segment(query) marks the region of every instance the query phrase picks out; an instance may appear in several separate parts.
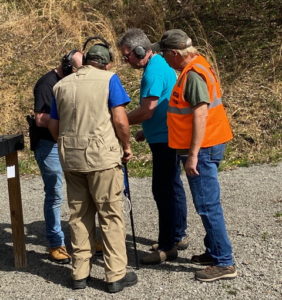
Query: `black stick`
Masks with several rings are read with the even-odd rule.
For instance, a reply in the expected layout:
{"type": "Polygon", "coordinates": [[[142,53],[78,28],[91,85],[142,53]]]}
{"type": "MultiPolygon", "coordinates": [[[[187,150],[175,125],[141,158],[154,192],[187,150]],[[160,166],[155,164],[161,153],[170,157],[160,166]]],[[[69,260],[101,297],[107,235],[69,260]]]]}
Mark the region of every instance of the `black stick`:
{"type": "Polygon", "coordinates": [[[125,196],[129,199],[131,208],[130,211],[130,219],[132,231],[132,235],[134,248],[135,256],[135,262],[136,268],[138,271],[139,267],[139,262],[137,250],[136,241],[135,230],[133,218],[132,206],[131,195],[130,196],[129,181],[128,175],[127,164],[125,163],[123,164],[124,168],[124,182],[125,188],[124,192],[125,196]]]}

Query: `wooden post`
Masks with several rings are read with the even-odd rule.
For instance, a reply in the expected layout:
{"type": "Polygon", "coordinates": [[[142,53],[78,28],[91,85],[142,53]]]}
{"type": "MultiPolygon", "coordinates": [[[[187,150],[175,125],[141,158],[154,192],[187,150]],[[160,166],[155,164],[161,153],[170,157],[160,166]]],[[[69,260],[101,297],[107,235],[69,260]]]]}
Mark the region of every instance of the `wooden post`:
{"type": "Polygon", "coordinates": [[[15,267],[26,267],[27,263],[26,256],[25,240],[22,208],[21,192],[20,185],[19,173],[18,160],[18,156],[17,151],[6,154],[6,159],[7,173],[8,187],[9,197],[12,234],[13,246],[15,263],[15,267]]]}

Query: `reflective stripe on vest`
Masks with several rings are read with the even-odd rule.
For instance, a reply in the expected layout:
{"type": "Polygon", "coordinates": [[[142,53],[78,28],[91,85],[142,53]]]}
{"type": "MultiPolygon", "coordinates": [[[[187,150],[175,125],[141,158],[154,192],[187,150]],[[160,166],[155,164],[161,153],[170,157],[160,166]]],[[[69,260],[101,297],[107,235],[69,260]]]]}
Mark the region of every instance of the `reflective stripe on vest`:
{"type": "MultiPolygon", "coordinates": [[[[180,108],[168,106],[168,110],[167,111],[171,113],[180,114],[191,114],[193,113],[193,109],[190,107],[180,108]]],[[[220,98],[218,98],[216,99],[208,105],[208,109],[210,109],[218,106],[222,104],[222,99],[220,98]]]]}
{"type": "Polygon", "coordinates": [[[232,139],[233,135],[222,102],[220,90],[220,85],[211,67],[204,57],[199,55],[189,64],[184,68],[172,92],[168,108],[167,120],[168,128],[169,146],[174,149],[189,149],[191,145],[193,134],[193,120],[194,108],[192,108],[189,102],[185,100],[185,84],[188,72],[192,69],[197,73],[203,77],[206,82],[210,101],[207,108],[209,112],[207,116],[205,134],[200,147],[209,147],[226,142],[232,139]]]}
{"type": "Polygon", "coordinates": [[[211,74],[209,69],[204,66],[200,64],[196,63],[195,66],[196,66],[203,70],[208,76],[211,81],[211,82],[213,85],[213,99],[214,101],[217,100],[216,93],[216,88],[215,81],[216,83],[214,76],[211,75],[213,74],[211,74]]]}

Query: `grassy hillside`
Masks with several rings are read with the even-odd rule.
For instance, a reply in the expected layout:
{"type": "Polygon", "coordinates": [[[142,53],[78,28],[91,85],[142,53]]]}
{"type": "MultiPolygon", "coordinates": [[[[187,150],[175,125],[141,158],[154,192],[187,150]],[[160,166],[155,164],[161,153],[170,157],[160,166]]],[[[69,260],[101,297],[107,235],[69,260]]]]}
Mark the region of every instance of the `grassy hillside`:
{"type": "MultiPolygon", "coordinates": [[[[115,68],[133,100],[130,109],[138,104],[138,91],[140,72],[131,70],[127,66],[122,64],[115,46],[116,38],[128,27],[141,27],[153,41],[159,39],[165,29],[180,28],[186,31],[195,44],[214,64],[220,76],[224,93],[224,100],[234,132],[235,139],[229,144],[224,167],[229,167],[264,162],[274,162],[282,158],[281,131],[281,106],[282,76],[281,59],[282,53],[281,38],[282,34],[281,7],[278,1],[251,0],[247,1],[233,0],[229,1],[217,0],[180,1],[164,0],[115,0],[106,2],[97,0],[50,0],[46,1],[32,0],[15,1],[11,0],[0,0],[0,31],[1,53],[0,61],[1,77],[0,134],[7,134],[22,132],[27,136],[27,125],[24,116],[33,110],[32,88],[39,77],[58,64],[63,54],[73,48],[81,49],[84,40],[91,35],[100,34],[110,41],[114,49],[116,61],[115,68]]],[[[131,165],[132,174],[147,175],[150,162],[148,147],[133,142],[135,157],[131,165]]],[[[26,149],[21,155],[22,171],[33,172],[37,170],[30,152],[26,149]]]]}

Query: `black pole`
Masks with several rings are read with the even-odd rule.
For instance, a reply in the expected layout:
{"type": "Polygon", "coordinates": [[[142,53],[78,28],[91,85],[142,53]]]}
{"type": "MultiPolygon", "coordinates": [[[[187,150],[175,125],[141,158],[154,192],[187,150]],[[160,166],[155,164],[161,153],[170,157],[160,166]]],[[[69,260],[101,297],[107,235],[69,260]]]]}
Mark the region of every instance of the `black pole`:
{"type": "Polygon", "coordinates": [[[135,230],[133,218],[132,206],[131,195],[130,196],[129,181],[128,175],[127,164],[125,163],[123,164],[124,168],[124,178],[125,190],[124,192],[126,197],[129,199],[131,208],[129,214],[130,214],[130,218],[132,233],[133,243],[135,255],[135,264],[137,271],[139,268],[139,262],[137,250],[136,241],[135,230]]]}

